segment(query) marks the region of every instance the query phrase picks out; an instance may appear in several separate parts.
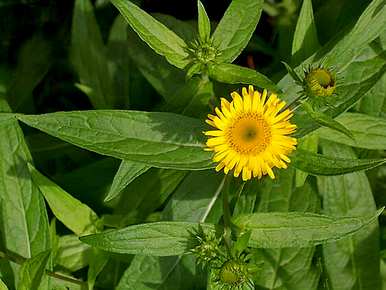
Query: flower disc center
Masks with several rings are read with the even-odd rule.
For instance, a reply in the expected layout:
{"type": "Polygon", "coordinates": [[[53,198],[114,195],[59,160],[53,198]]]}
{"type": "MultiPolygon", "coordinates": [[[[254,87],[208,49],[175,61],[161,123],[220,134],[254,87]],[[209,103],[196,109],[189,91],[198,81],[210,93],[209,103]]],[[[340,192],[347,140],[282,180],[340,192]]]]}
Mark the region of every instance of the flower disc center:
{"type": "Polygon", "coordinates": [[[269,126],[262,116],[257,114],[249,113],[239,117],[235,119],[232,125],[228,128],[226,136],[229,143],[233,149],[237,152],[241,154],[251,154],[255,155],[265,150],[266,147],[270,144],[271,140],[271,131],[269,126]]]}
{"type": "Polygon", "coordinates": [[[323,69],[316,69],[313,71],[311,71],[308,77],[309,80],[314,80],[322,87],[326,89],[326,88],[334,86],[334,80],[332,76],[327,70],[323,69]]]}

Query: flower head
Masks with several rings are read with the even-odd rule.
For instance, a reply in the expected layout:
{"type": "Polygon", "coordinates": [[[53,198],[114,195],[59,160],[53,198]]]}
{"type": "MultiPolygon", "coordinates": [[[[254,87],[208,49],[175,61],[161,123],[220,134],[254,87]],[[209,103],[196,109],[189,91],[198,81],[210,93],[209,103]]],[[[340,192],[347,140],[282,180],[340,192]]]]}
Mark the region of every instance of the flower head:
{"type": "Polygon", "coordinates": [[[192,243],[191,247],[190,252],[195,255],[197,263],[203,266],[203,267],[208,266],[212,264],[216,264],[218,260],[222,257],[223,254],[220,246],[221,238],[216,237],[216,232],[209,232],[205,233],[200,224],[197,229],[190,233],[192,237],[192,243]]]}
{"type": "Polygon", "coordinates": [[[321,97],[328,97],[332,95],[335,91],[336,87],[336,83],[335,78],[331,72],[331,71],[325,68],[321,67],[311,68],[305,71],[305,89],[307,94],[312,96],[321,97]]]}
{"type": "Polygon", "coordinates": [[[248,263],[242,259],[236,259],[232,258],[227,260],[218,268],[213,271],[213,279],[218,288],[223,290],[244,289],[254,289],[253,284],[254,286],[253,280],[254,270],[253,272],[254,267],[250,267],[248,263]]]}
{"type": "Polygon", "coordinates": [[[248,180],[254,177],[260,178],[264,175],[268,174],[271,178],[275,178],[272,168],[288,168],[286,163],[291,162],[287,155],[294,150],[297,143],[296,139],[288,136],[296,130],[296,126],[290,123],[289,120],[293,114],[288,108],[282,111],[285,106],[285,102],[280,100],[275,94],[268,95],[266,90],[261,94],[250,85],[248,89],[242,88],[242,97],[236,92],[231,93],[233,100],[230,102],[223,98],[221,100],[221,109],[215,108],[216,115],[208,115],[207,123],[216,129],[204,133],[209,137],[206,144],[207,150],[214,151],[213,161],[218,163],[216,170],[219,171],[223,169],[226,174],[232,170],[235,177],[242,175],[243,180],[248,180]]]}

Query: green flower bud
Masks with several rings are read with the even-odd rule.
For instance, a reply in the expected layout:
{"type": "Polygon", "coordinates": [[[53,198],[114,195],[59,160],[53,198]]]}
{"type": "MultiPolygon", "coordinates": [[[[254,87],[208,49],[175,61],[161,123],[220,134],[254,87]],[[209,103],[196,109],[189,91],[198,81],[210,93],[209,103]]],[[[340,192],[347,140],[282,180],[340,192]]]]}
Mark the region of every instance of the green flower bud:
{"type": "Polygon", "coordinates": [[[208,42],[204,42],[200,40],[196,40],[191,43],[191,47],[188,50],[192,58],[194,63],[207,64],[211,62],[214,62],[216,58],[220,53],[218,49],[213,45],[213,42],[209,41],[208,42]]]}
{"type": "Polygon", "coordinates": [[[220,267],[213,272],[214,283],[221,289],[225,289],[229,290],[236,289],[254,289],[253,285],[253,281],[252,277],[254,272],[251,267],[249,263],[243,259],[237,259],[231,258],[223,263],[220,267]]]}
{"type": "Polygon", "coordinates": [[[217,265],[221,260],[223,255],[220,249],[221,238],[216,237],[215,232],[210,232],[206,234],[200,225],[195,231],[195,232],[191,234],[193,238],[191,247],[190,248],[190,252],[195,255],[198,264],[205,266],[213,265],[217,265]]]}
{"type": "Polygon", "coordinates": [[[331,72],[327,69],[320,67],[311,69],[305,72],[305,82],[304,80],[305,88],[305,92],[307,96],[314,97],[312,96],[321,97],[329,97],[335,92],[336,88],[336,82],[335,78],[331,72]]]}
{"type": "Polygon", "coordinates": [[[223,264],[219,272],[219,278],[222,283],[234,286],[238,286],[244,282],[246,278],[244,274],[247,272],[247,268],[245,263],[240,263],[240,261],[230,260],[223,264]]]}

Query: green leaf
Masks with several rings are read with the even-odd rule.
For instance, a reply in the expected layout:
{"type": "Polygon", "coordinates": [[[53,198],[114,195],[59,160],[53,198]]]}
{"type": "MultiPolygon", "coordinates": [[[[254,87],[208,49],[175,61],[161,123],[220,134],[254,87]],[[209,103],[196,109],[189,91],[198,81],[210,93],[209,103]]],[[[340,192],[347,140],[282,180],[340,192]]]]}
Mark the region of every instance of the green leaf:
{"type": "Polygon", "coordinates": [[[290,65],[283,61],[281,61],[285,67],[287,71],[294,81],[298,83],[300,85],[302,85],[303,81],[301,77],[299,75],[290,65]]]}
{"type": "Polygon", "coordinates": [[[89,265],[93,253],[91,247],[86,244],[82,243],[76,235],[64,235],[59,238],[59,246],[57,254],[55,258],[56,263],[60,266],[72,272],[75,272],[89,265]]]}
{"type": "Polygon", "coordinates": [[[162,216],[164,220],[199,222],[205,222],[219,196],[224,185],[224,177],[211,170],[192,172],[190,172],[176,190],[173,196],[168,203],[163,212],[162,216]]]}
{"type": "MultiPolygon", "coordinates": [[[[374,221],[383,210],[383,208],[371,217],[344,217],[338,218],[317,214],[293,212],[289,213],[260,213],[237,216],[233,222],[243,231],[252,230],[249,246],[261,248],[300,247],[310,246],[336,240],[355,232],[374,221]]],[[[107,231],[103,233],[80,237],[81,241],[103,250],[116,253],[129,254],[137,254],[161,256],[183,255],[189,248],[190,232],[197,227],[199,223],[179,222],[156,222],[131,226],[118,230],[107,231]]],[[[200,224],[205,231],[215,231],[220,229],[212,224],[200,224]]]]}
{"type": "Polygon", "coordinates": [[[109,191],[107,195],[104,200],[106,202],[111,200],[118,196],[125,187],[129,184],[136,178],[151,168],[145,164],[124,160],[123,160],[116,174],[115,174],[113,182],[109,191]]]}
{"type": "Polygon", "coordinates": [[[8,288],[6,284],[0,279],[0,290],[8,290],[8,288]]]}
{"type": "Polygon", "coordinates": [[[210,37],[211,30],[210,21],[203,5],[200,0],[197,0],[198,14],[198,30],[200,39],[204,42],[208,42],[210,37]]]}
{"type": "MultiPolygon", "coordinates": [[[[263,263],[255,284],[267,289],[272,289],[298,290],[303,289],[312,290],[316,290],[319,278],[319,271],[312,261],[315,251],[315,247],[304,247],[300,248],[262,249],[256,249],[259,258],[263,263]]],[[[318,210],[320,205],[317,194],[313,189],[311,185],[307,182],[301,187],[295,189],[293,185],[294,170],[291,168],[280,172],[276,180],[272,180],[266,179],[259,183],[260,200],[258,207],[258,212],[286,212],[290,211],[309,212],[314,212],[318,210]]]]}
{"type": "Polygon", "coordinates": [[[210,99],[214,96],[213,86],[212,82],[208,79],[204,78],[197,78],[192,79],[185,84],[187,85],[177,92],[181,95],[178,96],[185,100],[183,105],[180,106],[184,108],[181,110],[177,110],[182,114],[188,116],[196,117],[201,119],[205,118],[208,112],[209,103],[210,99]]]}
{"type": "MultiPolygon", "coordinates": [[[[130,41],[127,44],[129,56],[135,63],[143,75],[164,99],[168,106],[168,111],[181,112],[186,115],[193,116],[201,116],[202,112],[207,113],[209,99],[214,95],[211,82],[207,79],[193,78],[187,81],[185,72],[178,69],[171,65],[162,57],[150,49],[130,28],[128,33],[130,41]]],[[[173,19],[172,22],[178,27],[184,27],[186,23],[173,19]]]]}
{"type": "Polygon", "coordinates": [[[130,266],[126,271],[115,289],[118,290],[128,290],[132,289],[141,290],[162,289],[175,290],[181,289],[183,284],[184,289],[205,289],[206,285],[205,281],[205,277],[200,270],[195,268],[195,261],[192,256],[172,257],[158,257],[137,255],[132,262],[130,266]]]}
{"type": "Polygon", "coordinates": [[[260,181],[257,179],[252,179],[248,182],[247,182],[241,186],[239,195],[233,211],[233,216],[237,216],[241,214],[250,213],[254,212],[257,200],[257,196],[256,191],[257,193],[260,189],[260,184],[259,186],[260,181]]]}
{"type": "Polygon", "coordinates": [[[159,54],[165,56],[169,63],[179,68],[183,69],[188,63],[188,54],[185,50],[187,46],[183,39],[182,39],[160,22],[155,19],[147,13],[129,1],[125,0],[112,0],[112,2],[130,25],[143,40],[155,51],[159,54]]]}
{"type": "Polygon", "coordinates": [[[237,216],[233,221],[242,231],[251,230],[252,232],[249,246],[260,248],[304,247],[316,245],[338,240],[363,228],[376,220],[383,210],[383,208],[372,216],[364,217],[335,217],[310,213],[291,212],[285,213],[269,212],[271,213],[257,213],[237,216]]]}
{"type": "Polygon", "coordinates": [[[45,273],[45,270],[49,261],[50,251],[45,251],[40,253],[32,258],[26,260],[23,264],[20,269],[18,286],[17,289],[19,290],[23,290],[40,289],[39,286],[45,273]]]}
{"type": "Polygon", "coordinates": [[[338,67],[347,66],[355,55],[358,49],[360,49],[374,40],[381,34],[385,32],[386,16],[386,7],[382,0],[373,0],[368,6],[349,33],[340,41],[328,55],[325,60],[327,65],[335,65],[338,67]]]}
{"type": "Polygon", "coordinates": [[[233,253],[237,256],[242,254],[248,247],[249,242],[251,235],[251,231],[247,231],[239,236],[234,244],[232,248],[233,253]]]}
{"type": "Polygon", "coordinates": [[[376,150],[386,150],[386,121],[384,118],[380,118],[358,113],[344,113],[336,119],[347,128],[354,135],[354,140],[348,137],[343,134],[327,128],[319,128],[316,132],[320,138],[336,142],[355,147],[376,150]]]}
{"type": "MultiPolygon", "coordinates": [[[[346,111],[365,95],[372,86],[376,84],[383,75],[386,68],[386,64],[384,53],[374,48],[373,42],[378,37],[386,32],[383,28],[386,24],[386,8],[383,4],[382,0],[374,0],[367,8],[351,31],[345,35],[342,32],[342,39],[339,41],[333,40],[325,45],[322,49],[302,63],[295,71],[299,72],[304,67],[311,64],[317,64],[322,62],[325,67],[333,67],[334,73],[338,75],[338,85],[336,95],[332,98],[329,106],[323,106],[321,109],[322,112],[333,118],[346,111]]],[[[294,116],[295,122],[298,126],[297,136],[303,136],[319,127],[303,110],[297,110],[297,114],[294,116]]],[[[290,102],[297,98],[300,87],[294,84],[291,78],[288,75],[280,81],[278,85],[284,92],[283,97],[285,101],[290,102]]]]}
{"type": "Polygon", "coordinates": [[[30,39],[25,42],[22,46],[19,53],[17,67],[13,79],[8,88],[8,100],[12,108],[16,111],[24,110],[28,112],[32,111],[34,106],[32,93],[34,89],[42,80],[48,71],[53,61],[53,51],[52,44],[37,33],[30,39]]]}
{"type": "Polygon", "coordinates": [[[294,34],[292,45],[292,59],[293,63],[298,63],[302,61],[311,55],[320,47],[317,35],[313,13],[312,0],[303,0],[303,2],[297,22],[294,34]]]}
{"type": "Polygon", "coordinates": [[[82,91],[87,94],[91,102],[95,108],[102,109],[113,108],[115,104],[113,85],[110,76],[106,51],[98,25],[94,14],[93,7],[90,0],[75,0],[74,11],[72,23],[71,46],[70,55],[71,53],[71,60],[79,76],[81,84],[81,88],[87,88],[82,91]]]}
{"type": "Polygon", "coordinates": [[[315,111],[312,107],[308,102],[303,102],[302,105],[305,110],[314,121],[318,124],[325,127],[335,130],[344,134],[348,137],[352,139],[354,139],[354,137],[350,130],[348,129],[343,125],[329,116],[321,112],[315,111]]]}
{"type": "MultiPolygon", "coordinates": [[[[214,214],[215,208],[219,208],[218,198],[224,184],[224,182],[219,175],[212,171],[199,171],[189,173],[177,189],[175,193],[169,201],[162,213],[162,219],[171,219],[181,221],[203,222],[209,220],[217,222],[219,217],[214,214]]],[[[187,273],[186,264],[192,261],[192,256],[166,257],[157,257],[136,255],[130,266],[123,275],[116,290],[131,289],[136,289],[140,290],[148,289],[148,285],[157,285],[158,288],[168,289],[172,289],[177,285],[183,285],[187,288],[194,287],[199,287],[197,280],[198,272],[192,282],[189,278],[194,270],[194,266],[189,268],[189,273],[187,273]]]]}
{"type": "Polygon", "coordinates": [[[212,37],[215,46],[220,50],[221,54],[218,58],[218,62],[233,62],[236,58],[247,45],[258,23],[261,13],[263,4],[263,0],[233,0],[226,11],[216,28],[212,37]]]}
{"type": "MultiPolygon", "coordinates": [[[[134,62],[128,56],[128,44],[129,44],[127,31],[128,25],[122,16],[118,15],[111,26],[106,47],[108,59],[109,59],[110,73],[115,93],[117,97],[116,100],[116,108],[129,108],[131,101],[131,99],[138,90],[138,87],[142,87],[143,85],[144,78],[138,77],[139,73],[135,66],[134,62]]],[[[143,89],[140,94],[144,94],[143,89]]]]}
{"type": "Polygon", "coordinates": [[[192,22],[193,21],[180,20],[172,16],[167,14],[157,13],[152,13],[152,16],[162,23],[167,27],[174,32],[180,37],[187,43],[189,43],[193,41],[197,38],[197,30],[196,23],[192,22]]]}
{"type": "MultiPolygon", "coordinates": [[[[380,289],[379,258],[379,232],[378,223],[375,221],[367,227],[348,237],[333,243],[323,245],[323,257],[324,265],[331,290],[351,290],[355,289],[360,290],[380,289]]],[[[323,198],[323,212],[329,215],[338,217],[344,215],[367,215],[369,211],[374,211],[376,207],[370,185],[365,173],[361,172],[358,172],[334,177],[317,177],[319,191],[323,198]]],[[[330,142],[322,142],[322,149],[324,153],[339,158],[357,158],[351,148],[330,142]]]]}
{"type": "Polygon", "coordinates": [[[384,74],[378,81],[366,94],[361,100],[360,105],[360,110],[361,112],[372,116],[377,117],[381,116],[382,110],[384,106],[386,103],[386,96],[384,93],[386,90],[386,74],[384,74]]]}
{"type": "Polygon", "coordinates": [[[236,65],[232,64],[213,64],[209,66],[209,73],[210,77],[219,82],[230,84],[240,84],[253,85],[260,88],[264,88],[269,90],[273,92],[277,92],[279,91],[275,84],[268,78],[264,75],[254,70],[236,65]]]}
{"type": "Polygon", "coordinates": [[[93,249],[93,253],[91,257],[90,265],[88,271],[87,278],[88,288],[89,290],[93,290],[94,288],[95,283],[96,279],[99,274],[107,264],[109,258],[108,254],[104,252],[97,249],[93,249]]]}
{"type": "MultiPolygon", "coordinates": [[[[190,235],[189,231],[193,231],[198,224],[186,222],[156,222],[154,223],[143,224],[126,227],[124,229],[108,231],[98,234],[80,237],[81,241],[99,249],[110,252],[126,254],[137,254],[159,256],[167,256],[182,255],[188,250],[190,235]]],[[[202,224],[203,230],[215,230],[215,226],[210,224],[202,224]]]]}
{"type": "Polygon", "coordinates": [[[303,171],[309,173],[313,175],[338,175],[357,171],[366,170],[379,166],[386,163],[386,158],[380,159],[348,159],[322,155],[323,154],[313,153],[299,149],[292,155],[291,159],[294,167],[303,171]]]}
{"type": "MultiPolygon", "coordinates": [[[[317,135],[315,134],[309,134],[309,135],[298,140],[298,143],[297,148],[305,151],[313,153],[317,153],[318,147],[318,142],[319,140],[317,135]]],[[[295,174],[296,186],[296,187],[300,187],[304,185],[305,182],[308,175],[308,173],[297,169],[295,174]]]]}
{"type": "Polygon", "coordinates": [[[212,154],[203,150],[203,142],[204,136],[201,132],[204,128],[202,121],[170,113],[152,113],[133,111],[120,111],[98,110],[99,111],[62,112],[40,115],[32,115],[28,116],[18,115],[19,119],[29,125],[75,145],[98,153],[118,158],[141,162],[153,167],[183,169],[203,169],[212,167],[211,156],[212,154]]]}
{"type": "Polygon", "coordinates": [[[386,289],[386,263],[381,257],[380,264],[381,280],[382,288],[381,288],[382,290],[386,289]]]}
{"type": "Polygon", "coordinates": [[[185,176],[187,172],[179,170],[171,170],[152,168],[145,173],[137,178],[124,189],[119,199],[113,200],[112,203],[114,206],[114,214],[118,216],[119,227],[123,227],[132,224],[139,223],[146,219],[149,215],[161,207],[177,188],[185,176]]]}
{"type": "MultiPolygon", "coordinates": [[[[8,114],[0,113],[0,204],[1,208],[0,213],[0,221],[1,229],[0,233],[2,244],[7,250],[17,253],[23,257],[28,258],[48,249],[50,246],[49,227],[47,214],[43,198],[39,193],[38,189],[33,183],[27,165],[32,159],[19,124],[12,114],[8,114]]],[[[9,111],[8,105],[0,100],[0,111],[9,111]]]]}
{"type": "Polygon", "coordinates": [[[34,182],[39,188],[55,216],[67,227],[77,235],[93,233],[98,232],[99,228],[98,221],[98,217],[93,210],[73,197],[53,182],[43,175],[32,166],[29,167],[34,182]]]}
{"type": "Polygon", "coordinates": [[[91,204],[100,204],[109,189],[115,173],[119,169],[120,160],[112,158],[105,158],[99,159],[86,164],[74,170],[55,176],[55,183],[64,188],[73,196],[78,199],[87,201],[91,204]],[[87,180],[87,182],[83,181],[87,180]]]}
{"type": "Polygon", "coordinates": [[[202,64],[200,63],[193,63],[186,71],[186,79],[187,81],[191,79],[193,76],[198,75],[201,73],[202,68],[202,64]]]}

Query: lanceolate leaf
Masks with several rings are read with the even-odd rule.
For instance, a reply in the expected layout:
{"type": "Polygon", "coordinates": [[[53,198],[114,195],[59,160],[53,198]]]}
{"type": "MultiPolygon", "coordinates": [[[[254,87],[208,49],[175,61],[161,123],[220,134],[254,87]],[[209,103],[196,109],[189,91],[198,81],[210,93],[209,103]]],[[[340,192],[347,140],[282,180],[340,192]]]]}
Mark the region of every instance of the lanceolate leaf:
{"type": "Polygon", "coordinates": [[[139,223],[152,213],[162,206],[170,197],[184,178],[187,172],[180,170],[161,169],[157,168],[151,168],[145,173],[138,177],[125,188],[119,198],[112,200],[111,204],[116,204],[114,212],[119,218],[119,227],[123,227],[129,224],[135,224],[139,223]]]}
{"type": "Polygon", "coordinates": [[[152,113],[133,111],[120,111],[98,110],[100,111],[62,112],[49,114],[28,116],[18,115],[19,119],[27,124],[51,135],[83,148],[105,155],[145,163],[151,166],[164,168],[187,169],[203,169],[212,167],[211,158],[211,153],[203,151],[203,136],[202,132],[204,123],[198,120],[170,113],[152,113]]]}
{"type": "Polygon", "coordinates": [[[261,14],[263,4],[263,0],[233,0],[220,21],[213,35],[214,45],[219,49],[221,53],[217,60],[220,62],[231,62],[238,56],[248,43],[255,29],[261,14]]]}
{"type": "MultiPolygon", "coordinates": [[[[312,263],[315,247],[306,247],[298,248],[290,247],[292,248],[270,249],[256,249],[260,259],[264,262],[257,278],[257,284],[267,289],[278,290],[278,289],[293,290],[307,289],[308,290],[316,290],[319,278],[319,272],[317,267],[312,263]]],[[[294,188],[294,169],[290,168],[279,172],[276,180],[265,179],[263,182],[259,181],[260,186],[258,190],[260,197],[258,208],[258,212],[286,212],[295,210],[301,212],[317,212],[320,206],[317,194],[313,189],[311,185],[307,182],[300,188],[294,188]]]]}
{"type": "Polygon", "coordinates": [[[383,208],[374,215],[369,217],[340,217],[340,218],[310,213],[288,212],[290,213],[258,213],[246,215],[242,215],[236,218],[233,222],[243,230],[252,230],[250,242],[250,247],[267,248],[296,247],[302,247],[311,246],[337,240],[355,232],[374,221],[382,213],[383,208]]]}
{"type": "Polygon", "coordinates": [[[292,59],[294,63],[298,63],[313,54],[319,47],[319,43],[316,30],[313,13],[312,4],[312,0],[304,0],[301,8],[294,35],[292,46],[292,59]]]}
{"type": "MultiPolygon", "coordinates": [[[[202,222],[209,221],[217,222],[219,217],[215,214],[216,210],[219,206],[218,199],[224,184],[224,180],[212,170],[204,171],[191,172],[183,181],[170,200],[162,213],[162,218],[180,221],[202,222]]],[[[186,279],[189,275],[186,273],[185,264],[191,260],[192,256],[166,257],[156,257],[137,255],[133,260],[130,266],[125,272],[120,281],[117,290],[136,289],[147,289],[149,284],[165,289],[173,289],[176,284],[184,285],[187,289],[192,283],[192,288],[197,286],[198,277],[196,276],[194,280],[186,279]]],[[[190,267],[189,272],[193,269],[195,267],[190,267]]]]}
{"type": "MultiPolygon", "coordinates": [[[[251,238],[249,243],[250,247],[269,248],[292,247],[302,247],[315,245],[339,239],[355,232],[374,221],[383,210],[383,208],[372,217],[348,217],[336,218],[317,214],[292,212],[288,213],[258,213],[247,215],[241,215],[233,221],[242,231],[251,230],[251,238]]],[[[179,222],[156,222],[131,226],[118,230],[113,230],[98,234],[86,236],[79,238],[84,242],[103,250],[118,253],[151,255],[158,256],[184,255],[189,247],[189,241],[191,237],[189,233],[197,227],[199,223],[179,222]]],[[[214,225],[201,223],[204,231],[219,231],[220,229],[214,225]]]]}
{"type": "Polygon", "coordinates": [[[97,249],[92,249],[92,254],[87,276],[88,282],[87,280],[89,290],[93,290],[94,288],[95,282],[97,277],[106,265],[109,259],[109,258],[108,254],[104,252],[97,249]]]}
{"type": "Polygon", "coordinates": [[[73,197],[53,182],[39,172],[32,166],[29,166],[32,176],[34,182],[39,188],[54,214],[60,221],[77,235],[93,233],[98,232],[98,217],[93,210],[73,197]]]}
{"type": "MultiPolygon", "coordinates": [[[[359,19],[357,23],[352,30],[348,33],[338,42],[332,42],[323,47],[322,49],[302,63],[295,71],[300,72],[306,65],[324,63],[322,64],[327,67],[331,66],[333,70],[338,76],[338,85],[336,93],[330,106],[322,107],[321,111],[333,118],[344,112],[352,106],[367,93],[370,88],[382,77],[386,68],[386,64],[384,56],[384,52],[376,51],[370,46],[372,41],[385,32],[384,28],[386,24],[386,7],[382,0],[376,0],[371,2],[359,19]]],[[[302,136],[316,129],[319,125],[315,122],[301,110],[297,110],[296,116],[294,116],[299,128],[297,132],[298,136],[302,136]]],[[[301,87],[295,85],[289,75],[288,75],[279,82],[278,86],[284,91],[283,98],[287,101],[291,101],[296,98],[301,87]]]]}
{"type": "Polygon", "coordinates": [[[208,42],[210,37],[211,30],[210,21],[203,5],[200,0],[197,1],[198,15],[198,28],[199,34],[201,41],[208,42]]]}
{"type": "Polygon", "coordinates": [[[282,62],[286,69],[288,73],[292,78],[298,85],[302,85],[303,81],[299,74],[288,64],[286,62],[282,61],[282,62]]]}
{"type": "Polygon", "coordinates": [[[292,162],[294,167],[308,173],[315,175],[338,175],[357,171],[370,169],[381,165],[386,163],[386,159],[348,159],[324,155],[298,149],[292,156],[292,162]]]}
{"type": "MultiPolygon", "coordinates": [[[[143,224],[126,227],[124,229],[108,231],[100,234],[86,236],[79,238],[84,242],[100,249],[110,252],[132,254],[138,254],[160,256],[171,256],[183,254],[188,251],[190,235],[189,231],[193,231],[198,225],[197,223],[181,222],[157,222],[155,223],[143,224]]],[[[202,224],[202,227],[207,230],[215,230],[215,226],[211,224],[202,224]]]]}
{"type": "Polygon", "coordinates": [[[105,198],[106,202],[113,199],[120,194],[123,189],[137,177],[147,171],[150,167],[144,164],[130,161],[126,160],[123,160],[115,176],[112,184],[110,190],[105,198]]]}
{"type": "Polygon", "coordinates": [[[344,134],[348,137],[352,139],[354,139],[353,134],[343,125],[329,116],[321,112],[319,112],[313,108],[312,107],[309,103],[305,102],[302,105],[305,110],[312,119],[317,123],[322,126],[335,130],[344,134]]]}
{"type": "Polygon", "coordinates": [[[176,190],[173,196],[168,203],[163,212],[163,219],[167,220],[197,222],[205,222],[209,220],[213,220],[217,221],[216,218],[210,218],[209,216],[222,191],[224,184],[224,176],[216,174],[213,170],[208,170],[204,171],[190,172],[176,190]]]}
{"type": "Polygon", "coordinates": [[[153,50],[162,55],[173,65],[182,69],[188,64],[188,53],[185,51],[186,47],[186,43],[172,31],[130,1],[126,0],[112,0],[113,5],[114,4],[130,25],[136,32],[153,50]]]}
{"type": "MultiPolygon", "coordinates": [[[[168,106],[168,111],[180,112],[184,112],[184,115],[195,116],[207,111],[209,98],[213,96],[213,94],[210,81],[196,77],[186,81],[186,73],[176,68],[167,62],[164,58],[153,51],[142,41],[138,37],[133,31],[129,30],[128,37],[130,40],[127,44],[129,56],[135,63],[144,76],[149,82],[165,100],[168,106]]],[[[181,29],[185,23],[172,18],[165,18],[170,20],[173,19],[174,24],[181,29]]]]}
{"type": "Polygon", "coordinates": [[[22,290],[41,289],[39,287],[49,260],[50,255],[50,251],[45,251],[32,258],[26,260],[23,264],[20,270],[19,277],[19,281],[17,289],[22,290]]]}
{"type": "MultiPolygon", "coordinates": [[[[331,290],[380,290],[379,257],[379,232],[378,223],[375,221],[364,229],[359,231],[353,235],[336,242],[323,245],[323,253],[324,267],[327,273],[327,277],[331,290]]],[[[369,182],[366,176],[363,172],[356,172],[354,173],[332,177],[318,177],[318,186],[320,194],[323,196],[323,212],[329,215],[338,217],[344,215],[365,215],[370,211],[375,210],[375,203],[369,182]]],[[[342,158],[357,158],[351,148],[330,142],[322,142],[322,148],[323,152],[332,156],[342,158]]]]}
{"type": "Polygon", "coordinates": [[[276,86],[269,78],[262,74],[254,70],[236,65],[230,64],[213,64],[209,66],[209,73],[210,77],[217,81],[230,84],[240,84],[253,85],[260,88],[264,88],[269,90],[273,92],[278,92],[278,88],[276,86]]]}
{"type": "MultiPolygon", "coordinates": [[[[384,105],[386,105],[386,96],[384,93],[386,90],[386,74],[384,74],[372,88],[368,92],[362,99],[360,105],[360,111],[363,113],[369,114],[369,115],[377,117],[382,115],[382,111],[384,111],[384,105]]],[[[385,34],[384,38],[386,38],[386,32],[383,34],[385,34]]]]}
{"type": "Polygon", "coordinates": [[[52,44],[41,36],[42,35],[37,34],[23,44],[19,52],[18,63],[13,79],[9,86],[8,92],[7,92],[10,105],[15,111],[32,111],[33,105],[33,98],[32,93],[34,89],[41,81],[49,70],[53,59],[53,51],[52,44]]]}
{"type": "MultiPolygon", "coordinates": [[[[298,140],[299,144],[298,142],[297,148],[300,149],[313,153],[316,153],[318,149],[318,144],[319,140],[317,135],[315,134],[311,134],[298,140]]],[[[296,171],[296,178],[295,176],[296,182],[296,187],[298,187],[303,186],[304,182],[305,182],[308,175],[308,173],[298,169],[296,171]]]]}
{"type": "Polygon", "coordinates": [[[64,268],[72,272],[77,271],[85,267],[89,264],[92,259],[93,252],[91,247],[89,245],[82,243],[76,235],[64,235],[59,238],[58,249],[57,254],[55,257],[55,261],[59,266],[64,268]]]}
{"type": "Polygon", "coordinates": [[[94,13],[92,4],[90,0],[75,0],[72,26],[71,43],[71,60],[79,76],[81,84],[79,87],[87,94],[91,102],[95,108],[102,109],[112,108],[115,104],[114,98],[115,94],[113,90],[112,81],[108,72],[108,65],[106,51],[102,38],[94,13]]]}
{"type": "Polygon", "coordinates": [[[338,67],[347,66],[349,61],[355,54],[357,49],[362,48],[378,37],[381,34],[385,32],[386,16],[386,8],[385,3],[381,0],[373,0],[368,6],[352,29],[334,48],[328,55],[326,61],[327,65],[337,65],[338,67]]]}
{"type": "Polygon", "coordinates": [[[0,278],[0,290],[8,290],[8,288],[6,284],[4,284],[4,283],[0,278]]]}
{"type": "Polygon", "coordinates": [[[50,247],[48,218],[43,198],[39,193],[39,191],[33,183],[27,165],[32,159],[19,124],[12,114],[8,114],[10,111],[8,105],[0,99],[0,112],[8,112],[6,113],[0,113],[0,202],[1,209],[0,214],[1,229],[0,234],[3,246],[10,251],[27,258],[46,250],[50,247]]]}
{"type": "Polygon", "coordinates": [[[378,150],[386,150],[386,120],[383,118],[373,117],[368,115],[356,113],[344,113],[336,119],[347,128],[348,128],[354,137],[354,139],[348,137],[336,131],[326,128],[321,128],[316,131],[320,138],[344,144],[355,147],[378,150]]]}

